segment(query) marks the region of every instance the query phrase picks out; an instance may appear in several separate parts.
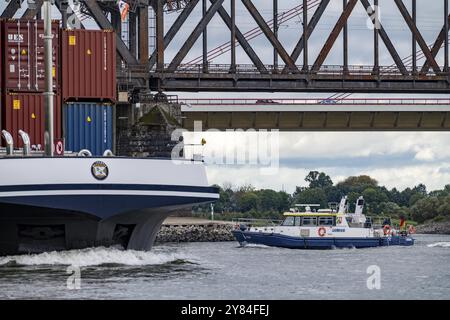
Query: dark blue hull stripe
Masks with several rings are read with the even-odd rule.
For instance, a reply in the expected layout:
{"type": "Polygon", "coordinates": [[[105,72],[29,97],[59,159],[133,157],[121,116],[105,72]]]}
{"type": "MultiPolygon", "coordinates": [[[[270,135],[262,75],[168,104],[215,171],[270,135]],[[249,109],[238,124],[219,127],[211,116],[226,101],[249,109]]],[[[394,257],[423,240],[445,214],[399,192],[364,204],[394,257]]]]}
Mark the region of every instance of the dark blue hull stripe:
{"type": "Polygon", "coordinates": [[[189,208],[190,206],[216,200],[206,197],[155,196],[103,195],[60,195],[58,196],[37,196],[0,198],[0,217],[4,216],[13,217],[17,211],[27,211],[26,208],[22,209],[18,209],[19,207],[24,206],[48,208],[51,213],[51,209],[58,209],[90,214],[101,219],[106,219],[118,214],[134,211],[170,207],[189,208]],[[2,203],[12,205],[9,210],[4,209],[2,203]],[[14,205],[18,205],[16,210],[14,205]]]}
{"type": "Polygon", "coordinates": [[[41,184],[37,185],[24,185],[4,186],[0,186],[0,192],[14,192],[37,191],[75,190],[124,190],[131,191],[129,190],[138,191],[169,191],[188,192],[211,193],[218,193],[219,189],[216,187],[183,186],[181,185],[158,185],[154,184],[150,185],[128,184],[41,184]]]}
{"type": "Polygon", "coordinates": [[[334,247],[339,248],[347,248],[351,247],[360,248],[365,248],[382,246],[397,245],[409,246],[414,244],[414,239],[398,236],[394,236],[390,238],[325,238],[299,238],[276,234],[259,233],[236,231],[236,229],[233,233],[238,242],[243,243],[260,244],[270,246],[298,249],[329,249],[334,247]]]}

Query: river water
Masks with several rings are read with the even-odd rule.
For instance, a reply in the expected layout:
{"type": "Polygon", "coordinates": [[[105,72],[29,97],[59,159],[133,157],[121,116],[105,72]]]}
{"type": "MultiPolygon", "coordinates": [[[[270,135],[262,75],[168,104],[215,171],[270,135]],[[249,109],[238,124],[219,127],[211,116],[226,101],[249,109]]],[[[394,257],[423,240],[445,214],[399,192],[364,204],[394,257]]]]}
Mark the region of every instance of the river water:
{"type": "Polygon", "coordinates": [[[415,247],[387,247],[364,249],[341,249],[322,251],[295,250],[260,246],[239,247],[236,242],[205,243],[190,243],[158,245],[150,252],[124,251],[108,248],[101,248],[12,257],[0,257],[0,299],[234,299],[450,299],[450,236],[432,235],[417,235],[415,247]]]}

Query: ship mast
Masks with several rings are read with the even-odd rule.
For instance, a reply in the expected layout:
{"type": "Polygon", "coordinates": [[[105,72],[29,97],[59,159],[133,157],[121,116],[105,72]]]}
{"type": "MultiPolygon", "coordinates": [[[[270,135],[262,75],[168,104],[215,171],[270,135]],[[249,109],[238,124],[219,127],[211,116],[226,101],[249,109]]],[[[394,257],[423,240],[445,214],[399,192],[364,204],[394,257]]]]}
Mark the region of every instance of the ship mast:
{"type": "Polygon", "coordinates": [[[44,94],[45,104],[45,133],[44,137],[45,145],[45,155],[49,157],[53,157],[54,139],[54,120],[53,95],[54,97],[53,88],[53,74],[52,70],[53,66],[52,33],[51,10],[52,4],[52,0],[44,0],[43,6],[44,12],[44,54],[45,76],[45,90],[44,94]]]}

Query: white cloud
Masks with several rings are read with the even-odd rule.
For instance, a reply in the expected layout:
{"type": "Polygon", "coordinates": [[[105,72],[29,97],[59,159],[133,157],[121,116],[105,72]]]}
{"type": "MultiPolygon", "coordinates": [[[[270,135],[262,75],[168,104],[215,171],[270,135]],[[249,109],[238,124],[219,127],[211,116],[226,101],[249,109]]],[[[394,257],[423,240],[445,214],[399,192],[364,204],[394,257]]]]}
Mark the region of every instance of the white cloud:
{"type": "Polygon", "coordinates": [[[426,164],[418,166],[406,166],[398,168],[388,168],[390,169],[380,168],[364,172],[370,175],[379,181],[381,185],[384,185],[389,188],[395,187],[399,189],[403,189],[407,187],[412,187],[420,183],[426,184],[428,191],[442,189],[445,185],[450,183],[450,172],[442,170],[444,168],[449,168],[450,162],[436,165],[430,165],[426,164]]]}
{"type": "Polygon", "coordinates": [[[435,158],[435,154],[432,149],[428,148],[424,148],[426,149],[419,149],[416,154],[415,157],[415,159],[423,161],[433,161],[435,158]]]}
{"type": "MultiPolygon", "coordinates": [[[[279,133],[279,153],[281,158],[323,158],[332,159],[337,157],[342,158],[368,157],[375,156],[389,156],[407,154],[416,154],[415,159],[420,161],[443,160],[450,158],[450,132],[434,133],[424,132],[298,132],[296,133],[279,133]]],[[[206,138],[205,153],[221,152],[225,149],[241,149],[241,145],[248,142],[247,135],[235,133],[214,133],[205,132],[201,133],[185,133],[185,139],[186,143],[198,143],[202,137],[206,138]]],[[[247,144],[249,149],[256,148],[256,145],[247,144]]]]}

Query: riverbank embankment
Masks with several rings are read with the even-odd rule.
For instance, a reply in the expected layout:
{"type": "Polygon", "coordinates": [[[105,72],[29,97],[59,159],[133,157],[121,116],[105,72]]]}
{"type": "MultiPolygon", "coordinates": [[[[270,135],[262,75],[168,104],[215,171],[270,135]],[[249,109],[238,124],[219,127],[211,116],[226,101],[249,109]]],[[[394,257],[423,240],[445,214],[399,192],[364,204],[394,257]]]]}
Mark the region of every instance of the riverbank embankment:
{"type": "Polygon", "coordinates": [[[188,217],[169,217],[163,224],[160,231],[157,236],[156,241],[157,243],[178,242],[208,242],[231,241],[235,240],[231,232],[234,227],[233,223],[226,221],[214,221],[203,219],[188,217]]]}

